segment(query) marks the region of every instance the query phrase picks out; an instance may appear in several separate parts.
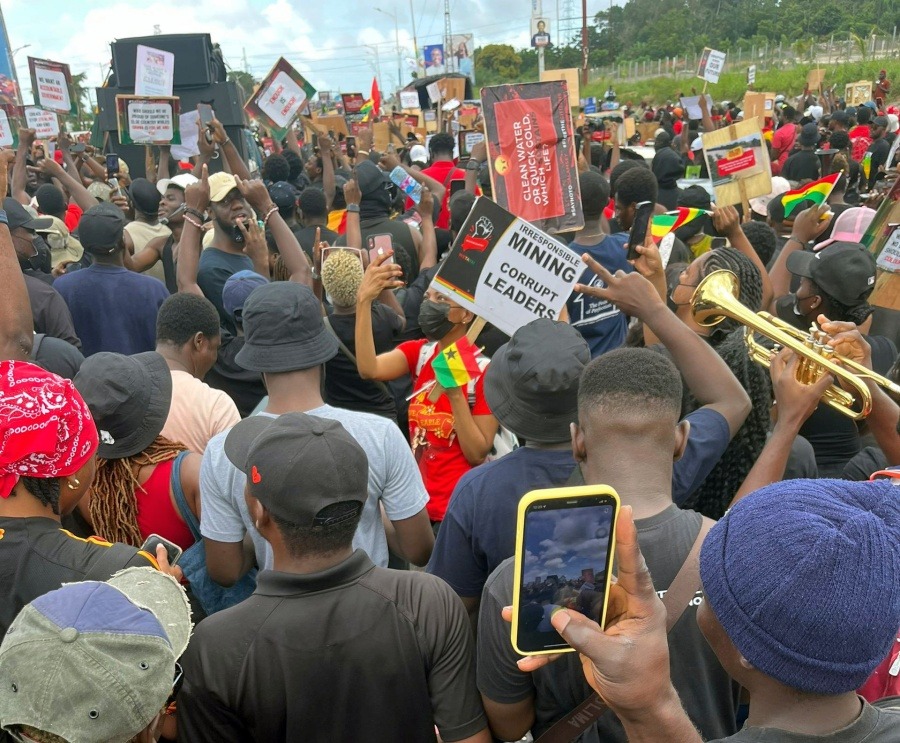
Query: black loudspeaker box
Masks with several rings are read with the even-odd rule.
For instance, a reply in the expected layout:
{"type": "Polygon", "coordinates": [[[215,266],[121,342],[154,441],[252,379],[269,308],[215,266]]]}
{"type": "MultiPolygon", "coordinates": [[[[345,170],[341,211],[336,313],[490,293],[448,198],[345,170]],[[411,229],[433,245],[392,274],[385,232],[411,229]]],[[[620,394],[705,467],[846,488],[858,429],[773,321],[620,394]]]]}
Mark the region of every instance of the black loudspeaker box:
{"type": "Polygon", "coordinates": [[[174,85],[176,89],[187,87],[204,87],[216,82],[224,82],[224,65],[218,50],[213,50],[210,34],[171,34],[119,39],[111,43],[112,60],[116,87],[134,89],[137,45],[143,45],[175,54],[174,69],[174,85]]]}

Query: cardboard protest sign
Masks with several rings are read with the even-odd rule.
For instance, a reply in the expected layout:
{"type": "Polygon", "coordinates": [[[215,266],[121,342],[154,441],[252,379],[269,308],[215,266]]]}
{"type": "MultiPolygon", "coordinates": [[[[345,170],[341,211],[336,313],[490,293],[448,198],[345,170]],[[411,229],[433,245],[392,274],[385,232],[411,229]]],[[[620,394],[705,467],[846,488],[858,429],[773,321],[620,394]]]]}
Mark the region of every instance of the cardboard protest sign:
{"type": "Polygon", "coordinates": [[[196,109],[179,115],[179,129],[181,137],[181,143],[172,145],[171,150],[171,156],[177,160],[183,160],[200,154],[199,145],[199,134],[198,123],[200,119],[199,113],[196,109]]]}
{"type": "Polygon", "coordinates": [[[807,88],[811,91],[818,90],[824,80],[826,72],[824,69],[814,69],[809,71],[807,78],[807,88]]]}
{"type": "Polygon", "coordinates": [[[389,145],[393,145],[397,149],[405,146],[407,142],[406,138],[408,133],[415,130],[405,122],[377,122],[372,125],[373,139],[373,148],[379,152],[387,152],[389,145]]]}
{"type": "Polygon", "coordinates": [[[580,100],[580,89],[581,71],[576,68],[564,68],[562,69],[544,70],[540,77],[540,82],[559,81],[564,81],[567,83],[570,102],[580,100]]]}
{"type": "Polygon", "coordinates": [[[65,115],[78,112],[70,93],[71,75],[69,65],[46,60],[28,57],[28,63],[34,96],[35,105],[46,110],[65,115]]]}
{"type": "Polygon", "coordinates": [[[58,135],[60,128],[57,114],[51,111],[47,111],[37,107],[27,106],[22,108],[27,128],[35,129],[37,139],[46,139],[58,135]]]}
{"type": "Polygon", "coordinates": [[[891,231],[890,235],[884,243],[876,259],[876,268],[883,271],[887,271],[891,273],[900,273],[900,228],[895,228],[891,231]]]}
{"type": "Polygon", "coordinates": [[[122,144],[154,145],[167,144],[181,144],[180,129],[180,103],[178,97],[143,97],[123,95],[116,95],[116,108],[119,139],[122,144]]]}
{"type": "Polygon", "coordinates": [[[466,80],[462,78],[454,78],[449,77],[438,80],[436,83],[441,93],[441,99],[445,101],[456,99],[459,101],[465,100],[465,88],[466,80]]]}
{"type": "Polygon", "coordinates": [[[247,114],[271,131],[276,138],[283,139],[292,125],[316,91],[295,68],[282,57],[273,66],[244,107],[247,114]]]}
{"type": "Polygon", "coordinates": [[[493,194],[499,205],[546,232],[553,234],[582,228],[584,221],[581,204],[577,159],[567,87],[564,81],[494,86],[482,89],[481,94],[493,194]]]}
{"type": "Polygon", "coordinates": [[[509,335],[532,320],[543,317],[557,319],[585,267],[580,257],[566,246],[521,219],[517,218],[486,197],[478,197],[448,255],[434,279],[432,287],[509,335]]]}
{"type": "Polygon", "coordinates": [[[710,83],[718,83],[719,78],[725,67],[726,53],[706,47],[703,51],[698,68],[697,77],[701,78],[710,83]]]}
{"type": "Polygon", "coordinates": [[[362,93],[350,93],[346,94],[342,93],[341,97],[344,109],[345,115],[354,115],[359,113],[366,101],[362,93]]]}
{"type": "Polygon", "coordinates": [[[442,92],[436,81],[427,85],[426,88],[430,100],[432,104],[436,104],[440,102],[442,98],[442,92]]]}
{"type": "Polygon", "coordinates": [[[756,79],[756,74],[757,68],[755,64],[748,66],[747,81],[748,86],[754,86],[756,79]]]}
{"type": "Polygon", "coordinates": [[[862,80],[854,83],[847,84],[845,88],[845,101],[848,106],[858,106],[872,100],[872,85],[871,81],[862,80]]]}
{"type": "MultiPolygon", "coordinates": [[[[702,111],[699,104],[701,96],[689,96],[680,98],[681,106],[689,120],[698,120],[702,119],[702,111]]],[[[707,104],[707,112],[711,111],[713,102],[712,96],[706,93],[705,97],[707,104]]]]}
{"type": "Polygon", "coordinates": [[[761,128],[765,126],[765,118],[773,116],[774,103],[775,93],[752,92],[748,91],[744,96],[743,103],[744,119],[748,120],[755,117],[759,122],[761,128]]]}
{"type": "Polygon", "coordinates": [[[174,54],[169,52],[142,45],[137,45],[136,57],[135,96],[156,96],[171,97],[173,93],[174,75],[174,54]]]}
{"type": "Polygon", "coordinates": [[[332,132],[336,134],[342,134],[348,137],[350,133],[345,120],[343,116],[337,115],[317,116],[313,115],[312,119],[319,130],[325,133],[332,132]]]}
{"type": "Polygon", "coordinates": [[[478,143],[484,141],[484,133],[480,131],[460,131],[458,135],[458,147],[461,156],[466,157],[470,155],[472,148],[478,143]]]}
{"type": "Polygon", "coordinates": [[[418,91],[414,90],[400,90],[400,98],[401,108],[406,109],[415,109],[420,107],[418,91]]]}
{"type": "Polygon", "coordinates": [[[715,194],[715,204],[723,206],[741,203],[746,204],[750,198],[767,195],[771,192],[771,177],[769,156],[758,119],[751,118],[719,130],[702,134],[703,149],[715,194]]]}
{"type": "Polygon", "coordinates": [[[18,134],[9,118],[6,110],[0,109],[0,146],[5,147],[18,147],[18,134]]]}

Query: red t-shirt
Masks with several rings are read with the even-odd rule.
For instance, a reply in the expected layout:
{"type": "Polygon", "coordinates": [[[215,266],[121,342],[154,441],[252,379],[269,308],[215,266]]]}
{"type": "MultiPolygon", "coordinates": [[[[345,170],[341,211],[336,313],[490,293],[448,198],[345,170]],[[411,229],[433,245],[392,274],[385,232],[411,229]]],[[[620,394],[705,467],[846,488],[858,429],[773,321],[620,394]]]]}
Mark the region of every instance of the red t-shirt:
{"type": "Polygon", "coordinates": [[[76,203],[69,203],[64,220],[65,225],[69,231],[71,233],[76,230],[83,212],[83,210],[76,203]]]}
{"type": "MultiPolygon", "coordinates": [[[[426,490],[430,496],[427,509],[431,521],[442,521],[451,495],[459,478],[473,467],[466,460],[455,433],[453,416],[450,402],[446,395],[442,395],[433,403],[428,399],[431,387],[415,395],[410,402],[408,415],[410,436],[426,490]]],[[[440,350],[436,344],[421,369],[420,374],[416,374],[421,350],[429,341],[423,339],[400,344],[398,348],[406,357],[415,392],[436,379],[430,363],[440,350]]],[[[474,389],[475,401],[471,411],[474,416],[491,414],[484,395],[482,374],[475,383],[474,389]]]]}
{"type": "MultiPolygon", "coordinates": [[[[459,168],[451,161],[438,161],[421,172],[436,180],[447,188],[441,205],[442,209],[435,226],[436,228],[449,229],[450,219],[449,209],[450,187],[451,180],[464,180],[466,175],[465,171],[459,168]],[[454,171],[452,178],[448,178],[451,170],[454,171]]],[[[411,209],[415,204],[411,199],[407,199],[405,209],[411,209]]],[[[480,190],[475,192],[480,194],[480,190]]]]}

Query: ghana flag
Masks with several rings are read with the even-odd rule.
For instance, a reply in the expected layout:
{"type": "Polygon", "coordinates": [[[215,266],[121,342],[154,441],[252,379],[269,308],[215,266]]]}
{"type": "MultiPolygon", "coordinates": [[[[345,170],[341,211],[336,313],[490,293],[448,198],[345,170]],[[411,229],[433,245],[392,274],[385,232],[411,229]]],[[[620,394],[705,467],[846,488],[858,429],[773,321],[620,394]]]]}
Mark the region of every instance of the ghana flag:
{"type": "Polygon", "coordinates": [[[818,206],[825,202],[842,173],[837,172],[810,183],[798,189],[785,192],[782,197],[785,217],[790,217],[803,201],[809,200],[818,206]]]}
{"type": "Polygon", "coordinates": [[[461,387],[482,373],[477,361],[478,350],[467,338],[463,338],[439,352],[432,361],[432,367],[437,383],[446,389],[461,387]]]}
{"type": "Polygon", "coordinates": [[[651,221],[651,234],[654,242],[658,243],[668,234],[701,216],[711,214],[711,211],[695,208],[679,207],[679,208],[661,215],[654,216],[651,221]]]}

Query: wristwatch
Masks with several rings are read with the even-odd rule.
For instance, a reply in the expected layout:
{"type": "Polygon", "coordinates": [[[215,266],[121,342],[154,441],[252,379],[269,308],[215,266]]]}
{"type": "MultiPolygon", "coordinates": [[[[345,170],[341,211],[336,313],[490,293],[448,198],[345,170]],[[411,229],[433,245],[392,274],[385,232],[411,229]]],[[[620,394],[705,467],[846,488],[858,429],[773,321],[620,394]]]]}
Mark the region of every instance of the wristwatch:
{"type": "Polygon", "coordinates": [[[349,203],[346,207],[346,211],[354,213],[360,213],[360,208],[359,204],[353,203],[349,203]]]}
{"type": "Polygon", "coordinates": [[[466,170],[473,171],[480,170],[481,163],[472,159],[469,159],[466,165],[466,170]]]}

